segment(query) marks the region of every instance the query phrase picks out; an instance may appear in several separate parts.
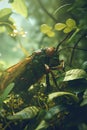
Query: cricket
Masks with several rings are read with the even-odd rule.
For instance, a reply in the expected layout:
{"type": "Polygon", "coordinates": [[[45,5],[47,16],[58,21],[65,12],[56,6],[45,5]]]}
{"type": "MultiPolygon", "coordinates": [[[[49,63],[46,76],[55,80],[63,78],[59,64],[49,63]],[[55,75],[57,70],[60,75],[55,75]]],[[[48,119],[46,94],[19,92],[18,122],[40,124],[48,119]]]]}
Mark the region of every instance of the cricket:
{"type": "MultiPolygon", "coordinates": [[[[50,73],[52,69],[54,70],[60,68],[61,64],[60,59],[59,61],[59,56],[58,49],[60,44],[65,41],[66,37],[62,42],[60,42],[56,48],[54,47],[50,47],[42,49],[33,53],[32,54],[32,55],[28,57],[16,64],[10,67],[3,72],[0,78],[0,92],[4,92],[3,91],[9,84],[13,82],[15,85],[15,90],[20,91],[27,90],[29,86],[30,86],[35,83],[45,74],[46,74],[50,73]]],[[[54,80],[55,84],[56,84],[55,78],[54,80]]],[[[62,66],[63,67],[64,67],[63,63],[62,66]]]]}

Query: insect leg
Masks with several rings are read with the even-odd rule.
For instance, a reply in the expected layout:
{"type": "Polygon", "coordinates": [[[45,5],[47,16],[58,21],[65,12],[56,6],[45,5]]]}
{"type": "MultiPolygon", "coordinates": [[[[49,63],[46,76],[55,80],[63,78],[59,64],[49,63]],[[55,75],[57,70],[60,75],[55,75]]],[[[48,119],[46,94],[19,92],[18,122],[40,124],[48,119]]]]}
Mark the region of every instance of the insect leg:
{"type": "Polygon", "coordinates": [[[47,89],[46,90],[47,92],[51,91],[51,86],[49,77],[50,69],[48,65],[46,64],[45,64],[46,76],[46,83],[47,89]]]}
{"type": "Polygon", "coordinates": [[[50,85],[49,74],[50,73],[52,77],[54,83],[58,91],[58,86],[56,81],[55,76],[51,69],[50,68],[47,64],[45,64],[46,74],[46,79],[47,89],[50,90],[50,88],[48,88],[52,85],[50,85]]]}
{"type": "Polygon", "coordinates": [[[50,70],[50,73],[52,77],[54,83],[57,90],[58,92],[58,85],[56,80],[55,77],[54,73],[50,70]]]}

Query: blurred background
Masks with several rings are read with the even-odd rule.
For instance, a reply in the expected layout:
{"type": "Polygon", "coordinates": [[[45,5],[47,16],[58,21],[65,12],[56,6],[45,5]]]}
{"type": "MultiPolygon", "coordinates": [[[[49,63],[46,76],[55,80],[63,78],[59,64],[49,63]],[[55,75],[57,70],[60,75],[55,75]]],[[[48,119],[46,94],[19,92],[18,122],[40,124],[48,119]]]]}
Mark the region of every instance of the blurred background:
{"type": "MultiPolygon", "coordinates": [[[[81,68],[82,64],[86,61],[87,61],[87,2],[86,0],[0,0],[0,72],[13,65],[19,62],[26,57],[32,54],[33,52],[42,48],[49,47],[57,47],[58,43],[60,43],[64,38],[64,37],[68,35],[62,30],[58,31],[53,28],[55,28],[55,24],[60,23],[62,23],[67,24],[66,20],[72,19],[70,23],[70,27],[73,26],[72,24],[76,23],[76,28],[70,32],[70,36],[67,41],[63,41],[65,42],[60,46],[59,56],[60,60],[64,60],[66,68],[71,67],[71,69],[74,68],[81,68]],[[50,35],[44,34],[41,30],[41,26],[45,24],[47,26],[46,30],[48,27],[50,31],[50,35]]],[[[79,130],[85,130],[87,129],[87,125],[83,124],[79,124],[79,130]]],[[[87,62],[86,63],[86,72],[87,70],[87,62]]],[[[68,25],[69,27],[69,22],[68,25]]]]}
{"type": "MultiPolygon", "coordinates": [[[[68,18],[71,18],[75,20],[80,30],[80,33],[77,33],[70,43],[68,43],[69,47],[70,46],[74,46],[75,43],[79,38],[81,34],[82,33],[86,32],[87,28],[87,1],[77,0],[49,0],[51,1],[43,0],[0,0],[0,8],[1,12],[2,10],[7,8],[11,9],[12,12],[9,16],[10,22],[2,17],[3,13],[0,17],[0,69],[4,69],[14,64],[19,62],[19,61],[27,56],[33,54],[31,53],[41,48],[52,46],[56,47],[58,43],[62,40],[65,35],[62,31],[55,31],[54,29],[55,35],[54,37],[49,37],[41,32],[40,28],[42,24],[46,24],[52,27],[57,23],[61,23],[65,22],[68,18]],[[10,23],[13,26],[14,23],[15,24],[15,28],[14,26],[12,30],[8,29],[7,25],[3,23],[5,23],[6,22],[10,23]],[[16,36],[12,36],[12,32],[16,34],[16,36]]],[[[74,55],[73,64],[74,67],[80,67],[83,62],[87,60],[87,51],[81,50],[76,50],[74,55]]],[[[61,51],[60,59],[64,59],[67,65],[68,62],[69,64],[72,49],[67,49],[61,51]]],[[[78,44],[80,48],[87,48],[86,39],[87,39],[85,36],[80,42],[79,44],[78,44]]],[[[67,44],[67,43],[61,46],[61,49],[67,47],[67,44]]]]}

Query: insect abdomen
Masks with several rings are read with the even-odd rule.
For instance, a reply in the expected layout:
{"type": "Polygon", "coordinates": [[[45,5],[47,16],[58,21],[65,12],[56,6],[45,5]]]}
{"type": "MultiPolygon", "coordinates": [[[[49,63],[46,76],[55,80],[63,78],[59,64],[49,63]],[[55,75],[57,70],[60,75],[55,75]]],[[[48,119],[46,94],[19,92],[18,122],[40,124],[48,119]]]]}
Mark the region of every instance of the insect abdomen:
{"type": "Polygon", "coordinates": [[[46,71],[45,68],[45,64],[47,64],[49,66],[54,66],[58,65],[59,61],[56,53],[55,52],[55,48],[52,47],[50,48],[43,49],[38,52],[33,53],[32,55],[21,62],[20,62],[17,64],[9,68],[5,71],[6,72],[2,74],[0,81],[1,82],[0,89],[4,90],[3,89],[8,85],[10,84],[8,83],[14,82],[15,84],[14,90],[15,89],[20,90],[22,91],[28,89],[29,86],[35,83],[44,75],[46,71]]]}

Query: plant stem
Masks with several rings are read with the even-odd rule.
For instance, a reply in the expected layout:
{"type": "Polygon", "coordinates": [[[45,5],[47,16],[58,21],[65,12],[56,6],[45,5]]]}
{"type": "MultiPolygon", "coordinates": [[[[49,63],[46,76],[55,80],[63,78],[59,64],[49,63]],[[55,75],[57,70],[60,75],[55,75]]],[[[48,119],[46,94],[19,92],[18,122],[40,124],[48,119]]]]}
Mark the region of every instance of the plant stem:
{"type": "Polygon", "coordinates": [[[38,0],[39,5],[40,5],[43,10],[51,19],[57,23],[58,21],[53,15],[48,12],[48,11],[44,6],[40,0],[38,0]]]}
{"type": "Polygon", "coordinates": [[[70,65],[71,68],[73,59],[75,51],[75,50],[80,41],[86,36],[86,33],[82,33],[84,34],[82,35],[81,36],[77,41],[74,46],[71,54],[70,62],[69,66],[70,65]]]}

